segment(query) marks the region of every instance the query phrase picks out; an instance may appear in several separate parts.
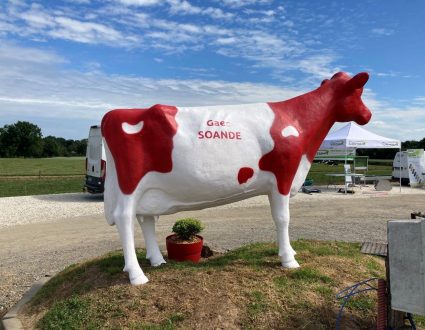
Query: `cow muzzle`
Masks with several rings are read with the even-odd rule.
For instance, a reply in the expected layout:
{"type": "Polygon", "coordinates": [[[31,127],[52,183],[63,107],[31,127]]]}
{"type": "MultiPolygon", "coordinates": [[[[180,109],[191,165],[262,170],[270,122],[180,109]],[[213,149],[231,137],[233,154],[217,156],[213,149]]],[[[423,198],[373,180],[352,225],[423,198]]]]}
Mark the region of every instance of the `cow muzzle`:
{"type": "Polygon", "coordinates": [[[370,120],[372,116],[372,115],[370,111],[366,106],[363,112],[356,118],[355,122],[359,125],[363,125],[367,124],[370,120]]]}

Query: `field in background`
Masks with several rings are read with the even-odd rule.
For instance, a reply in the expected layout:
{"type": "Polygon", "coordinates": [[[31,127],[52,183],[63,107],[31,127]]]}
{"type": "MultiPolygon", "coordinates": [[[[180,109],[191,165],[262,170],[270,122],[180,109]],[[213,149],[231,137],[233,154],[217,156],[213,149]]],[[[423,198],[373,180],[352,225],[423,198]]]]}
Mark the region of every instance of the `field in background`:
{"type": "MultiPolygon", "coordinates": [[[[343,162],[336,165],[331,165],[320,163],[313,163],[307,178],[313,179],[313,185],[324,185],[329,183],[329,177],[326,176],[326,174],[331,173],[344,173],[343,162]]],[[[390,176],[392,175],[392,160],[370,160],[368,167],[367,175],[390,176]]],[[[337,183],[344,184],[344,177],[332,178],[332,183],[337,183]]],[[[363,171],[359,171],[358,174],[363,174],[363,171]]],[[[353,174],[354,172],[353,168],[352,170],[353,174]]]]}
{"type": "MultiPolygon", "coordinates": [[[[40,158],[36,159],[18,158],[0,158],[0,197],[32,195],[62,193],[81,192],[84,183],[85,165],[85,157],[58,157],[56,158],[40,158]]],[[[343,173],[343,164],[334,165],[330,165],[319,163],[314,163],[308,175],[313,181],[313,185],[323,185],[328,184],[329,178],[325,175],[328,173],[343,173]]],[[[392,167],[392,161],[382,160],[370,160],[368,175],[391,175],[392,167]]],[[[345,179],[341,176],[339,184],[345,179]]],[[[335,179],[333,182],[339,183],[335,179]]]]}
{"type": "Polygon", "coordinates": [[[85,157],[58,157],[54,158],[38,158],[34,159],[28,158],[0,158],[0,197],[64,193],[77,192],[81,192],[84,184],[85,166],[85,157]]]}
{"type": "Polygon", "coordinates": [[[54,158],[0,158],[0,177],[9,176],[62,176],[85,175],[85,157],[56,157],[54,158]]]}

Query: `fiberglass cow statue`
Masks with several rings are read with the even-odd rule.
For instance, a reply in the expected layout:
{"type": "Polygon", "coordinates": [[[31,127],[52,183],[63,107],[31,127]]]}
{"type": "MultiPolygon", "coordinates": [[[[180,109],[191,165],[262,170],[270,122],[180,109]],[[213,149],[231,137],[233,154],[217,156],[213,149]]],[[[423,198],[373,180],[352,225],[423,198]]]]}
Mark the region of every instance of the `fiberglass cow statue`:
{"type": "Polygon", "coordinates": [[[182,107],[155,105],[147,109],[121,109],[109,111],[102,120],[102,132],[106,146],[107,166],[104,199],[106,219],[110,225],[116,224],[122,243],[125,262],[125,268],[133,285],[145,284],[148,280],[141,269],[136,257],[134,239],[134,221],[136,217],[141,226],[146,245],[147,257],[153,266],[165,263],[155,238],[155,222],[160,215],[170,214],[185,210],[195,210],[233,202],[259,195],[268,195],[273,219],[276,225],[279,254],[283,267],[290,268],[300,267],[294,257],[295,253],[291,246],[288,232],[289,220],[289,198],[297,193],[305,179],[318,148],[334,123],[353,121],[363,126],[371,119],[371,113],[361,100],[363,88],[369,77],[367,73],[360,73],[351,78],[345,73],[336,73],[330,80],[324,80],[319,88],[303,95],[280,102],[224,106],[182,107]]]}

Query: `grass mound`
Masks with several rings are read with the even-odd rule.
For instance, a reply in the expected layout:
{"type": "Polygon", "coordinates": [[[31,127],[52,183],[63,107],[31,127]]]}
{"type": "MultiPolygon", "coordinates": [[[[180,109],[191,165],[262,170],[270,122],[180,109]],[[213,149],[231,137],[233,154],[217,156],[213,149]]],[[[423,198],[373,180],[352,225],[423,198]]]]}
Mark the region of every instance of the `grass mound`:
{"type": "MultiPolygon", "coordinates": [[[[158,268],[151,267],[145,259],[144,250],[137,253],[141,265],[150,280],[148,284],[137,287],[129,285],[127,274],[122,272],[124,260],[121,252],[115,252],[83,264],[70,266],[48,282],[27,307],[22,316],[26,328],[35,327],[46,329],[114,329],[118,328],[135,329],[188,329],[192,328],[261,329],[330,329],[335,327],[339,304],[334,297],[338,291],[364,279],[384,276],[383,259],[360,254],[358,244],[335,242],[324,242],[301,240],[293,242],[301,268],[294,270],[283,270],[280,265],[276,245],[263,243],[246,246],[221,256],[213,257],[198,264],[170,262],[158,268]]],[[[351,329],[370,329],[375,327],[376,303],[376,292],[369,292],[356,297],[347,305],[342,324],[351,329]]]]}

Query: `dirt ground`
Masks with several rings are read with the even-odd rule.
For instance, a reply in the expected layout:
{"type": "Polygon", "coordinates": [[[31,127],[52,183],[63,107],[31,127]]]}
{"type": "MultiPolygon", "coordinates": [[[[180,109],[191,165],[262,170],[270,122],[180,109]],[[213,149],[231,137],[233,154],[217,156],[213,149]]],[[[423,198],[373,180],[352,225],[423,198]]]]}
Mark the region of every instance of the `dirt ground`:
{"type": "MultiPolygon", "coordinates": [[[[121,247],[115,227],[109,227],[101,213],[90,216],[70,217],[53,222],[19,225],[0,228],[0,316],[4,315],[9,308],[20,299],[36,279],[56,273],[71,264],[103,254],[121,247]]],[[[338,195],[335,199],[302,194],[291,201],[291,218],[290,231],[291,239],[304,238],[326,240],[357,241],[369,241],[386,242],[386,221],[393,219],[408,219],[413,211],[425,211],[425,194],[413,194],[367,195],[359,197],[338,195]]],[[[265,199],[257,203],[245,204],[228,208],[213,208],[199,211],[187,212],[161,217],[157,226],[157,237],[163,250],[165,246],[165,237],[170,233],[172,225],[176,219],[189,216],[201,219],[206,227],[202,234],[210,247],[222,250],[230,249],[252,242],[275,240],[275,230],[268,205],[265,199]]],[[[141,231],[137,227],[136,238],[138,246],[143,246],[141,231]]]]}

